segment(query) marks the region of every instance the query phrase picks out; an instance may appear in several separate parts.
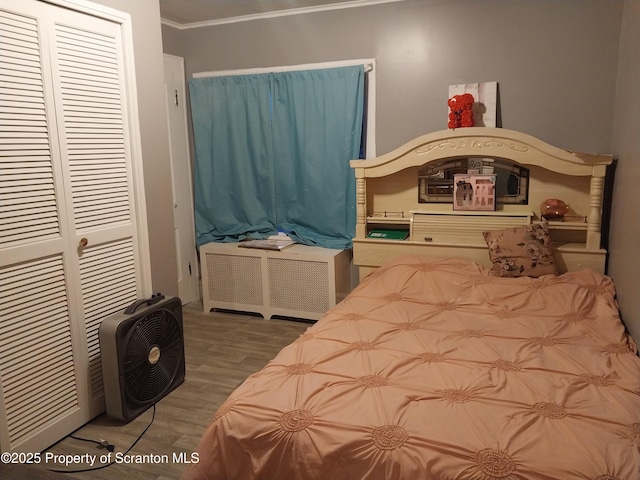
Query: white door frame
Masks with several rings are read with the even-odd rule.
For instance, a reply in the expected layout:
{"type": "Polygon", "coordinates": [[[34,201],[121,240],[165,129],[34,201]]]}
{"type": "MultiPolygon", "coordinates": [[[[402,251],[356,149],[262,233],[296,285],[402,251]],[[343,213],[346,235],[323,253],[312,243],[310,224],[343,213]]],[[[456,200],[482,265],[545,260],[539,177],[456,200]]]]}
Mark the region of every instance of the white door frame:
{"type": "Polygon", "coordinates": [[[199,276],[195,237],[195,230],[193,190],[186,103],[187,99],[184,68],[184,58],[164,53],[164,66],[167,120],[169,127],[170,159],[172,183],[174,232],[176,237],[176,252],[178,275],[178,292],[183,305],[201,299],[198,281],[199,276]]]}

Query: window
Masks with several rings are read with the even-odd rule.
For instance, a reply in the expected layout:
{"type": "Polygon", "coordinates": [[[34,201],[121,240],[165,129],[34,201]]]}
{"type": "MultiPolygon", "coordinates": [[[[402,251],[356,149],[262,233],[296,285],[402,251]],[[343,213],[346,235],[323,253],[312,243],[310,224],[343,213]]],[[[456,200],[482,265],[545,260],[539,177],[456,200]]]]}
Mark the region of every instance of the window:
{"type": "Polygon", "coordinates": [[[190,91],[196,155],[195,191],[197,245],[213,241],[235,241],[245,238],[262,238],[279,230],[287,231],[299,243],[335,248],[348,248],[355,233],[355,178],[348,162],[369,149],[374,122],[367,122],[367,139],[364,149],[361,140],[363,128],[362,116],[365,111],[371,117],[372,106],[365,107],[364,87],[366,76],[362,63],[327,68],[301,68],[289,70],[208,75],[195,75],[190,82],[190,91]]]}

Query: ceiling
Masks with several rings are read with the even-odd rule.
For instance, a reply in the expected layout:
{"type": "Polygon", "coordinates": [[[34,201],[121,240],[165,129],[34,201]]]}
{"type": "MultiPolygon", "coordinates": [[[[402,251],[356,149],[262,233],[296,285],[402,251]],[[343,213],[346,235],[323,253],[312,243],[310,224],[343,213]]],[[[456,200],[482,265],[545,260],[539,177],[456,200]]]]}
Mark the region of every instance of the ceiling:
{"type": "Polygon", "coordinates": [[[189,28],[198,26],[211,25],[293,14],[334,9],[355,7],[403,0],[159,0],[160,11],[163,22],[177,28],[189,28]]]}

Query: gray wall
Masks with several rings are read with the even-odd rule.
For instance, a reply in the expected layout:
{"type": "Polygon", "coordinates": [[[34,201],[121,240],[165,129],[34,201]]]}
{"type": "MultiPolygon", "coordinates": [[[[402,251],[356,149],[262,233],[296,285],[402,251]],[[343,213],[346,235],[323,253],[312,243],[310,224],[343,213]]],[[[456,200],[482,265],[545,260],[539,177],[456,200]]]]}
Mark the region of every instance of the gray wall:
{"type": "Polygon", "coordinates": [[[142,148],[148,227],[150,243],[152,283],[154,292],[161,292],[167,296],[178,295],[175,239],[173,225],[173,209],[168,131],[165,104],[163,57],[159,7],[158,0],[92,0],[95,2],[131,14],[132,23],[139,117],[142,148]]]}
{"type": "Polygon", "coordinates": [[[163,26],[164,52],[184,56],[187,75],[200,71],[276,66],[347,59],[375,57],[377,62],[377,153],[382,154],[421,134],[446,128],[448,88],[450,84],[489,81],[499,81],[503,127],[523,131],[565,148],[597,153],[610,151],[622,1],[606,0],[419,0],[183,30],[177,33],[172,27],[163,26]]]}
{"type": "Polygon", "coordinates": [[[621,33],[620,52],[613,133],[613,152],[618,159],[613,200],[613,209],[611,221],[609,273],[615,281],[623,320],[636,341],[640,346],[640,255],[638,251],[640,246],[640,197],[638,190],[640,183],[640,85],[640,3],[636,0],[626,0],[624,6],[624,15],[621,33]]]}
{"type": "Polygon", "coordinates": [[[184,57],[187,78],[192,72],[287,65],[373,57],[377,60],[377,154],[384,154],[418,135],[446,128],[446,102],[449,84],[489,81],[499,81],[502,127],[520,130],[567,149],[593,153],[614,153],[619,159],[616,178],[610,239],[610,273],[616,282],[623,318],[640,343],[640,256],[635,253],[640,243],[637,192],[640,165],[638,111],[640,4],[637,0],[419,0],[186,30],[161,27],[165,52],[184,57]]]}

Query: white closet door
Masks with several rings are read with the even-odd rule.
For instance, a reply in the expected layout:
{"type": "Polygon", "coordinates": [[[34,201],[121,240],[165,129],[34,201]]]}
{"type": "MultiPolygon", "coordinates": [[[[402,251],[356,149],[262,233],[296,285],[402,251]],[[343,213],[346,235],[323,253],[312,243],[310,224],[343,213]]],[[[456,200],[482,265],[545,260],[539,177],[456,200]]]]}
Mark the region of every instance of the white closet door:
{"type": "Polygon", "coordinates": [[[57,116],[60,133],[60,149],[65,181],[66,211],[70,213],[70,239],[78,261],[77,265],[82,302],[82,316],[86,333],[91,399],[96,408],[103,408],[103,392],[98,335],[98,327],[105,317],[123,309],[141,296],[135,221],[135,214],[125,98],[122,58],[122,44],[119,25],[84,15],[66,13],[51,26],[50,45],[57,116]]]}
{"type": "Polygon", "coordinates": [[[0,422],[0,444],[3,450],[37,451],[43,449],[104,410],[98,329],[103,318],[124,308],[143,294],[139,242],[137,237],[123,58],[122,25],[39,2],[4,0],[0,15],[0,116],[2,136],[0,159],[2,170],[0,189],[2,235],[0,250],[0,386],[3,400],[0,411],[7,423],[0,422]]]}

